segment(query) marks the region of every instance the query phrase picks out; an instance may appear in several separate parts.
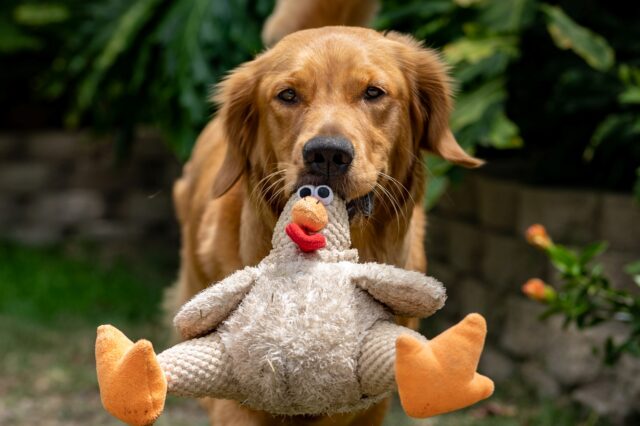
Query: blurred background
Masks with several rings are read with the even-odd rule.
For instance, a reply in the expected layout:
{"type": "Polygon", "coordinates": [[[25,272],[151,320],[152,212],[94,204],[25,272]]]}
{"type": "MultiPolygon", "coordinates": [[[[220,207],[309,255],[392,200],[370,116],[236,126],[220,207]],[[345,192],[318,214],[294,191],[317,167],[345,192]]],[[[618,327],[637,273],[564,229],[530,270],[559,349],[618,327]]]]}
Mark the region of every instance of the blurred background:
{"type": "MultiPolygon", "coordinates": [[[[445,309],[423,325],[428,336],[473,310],[487,315],[490,333],[480,369],[495,379],[499,389],[489,401],[466,411],[413,423],[396,409],[387,425],[615,425],[640,423],[640,54],[640,5],[623,0],[383,0],[374,28],[410,33],[441,51],[457,82],[456,110],[450,123],[463,146],[489,162],[481,170],[465,171],[428,155],[424,161],[430,178],[427,192],[429,273],[446,283],[450,296],[445,309]]],[[[3,0],[0,6],[0,425],[116,425],[101,408],[94,371],[93,344],[96,325],[111,321],[133,338],[148,337],[161,349],[170,343],[161,310],[162,291],[177,275],[179,237],[171,202],[171,187],[201,128],[215,111],[207,100],[212,86],[229,70],[261,51],[260,30],[273,5],[272,0],[71,0],[25,1],[3,0]]],[[[194,401],[171,399],[158,425],[206,425],[206,419],[194,401]]]]}

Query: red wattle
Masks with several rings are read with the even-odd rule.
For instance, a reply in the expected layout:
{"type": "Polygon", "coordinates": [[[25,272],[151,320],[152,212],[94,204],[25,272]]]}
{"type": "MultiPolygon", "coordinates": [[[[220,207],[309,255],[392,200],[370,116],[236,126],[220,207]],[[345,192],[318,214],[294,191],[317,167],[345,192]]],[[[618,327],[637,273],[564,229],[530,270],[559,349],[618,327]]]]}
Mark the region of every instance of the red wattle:
{"type": "Polygon", "coordinates": [[[292,241],[297,244],[301,251],[306,253],[315,251],[326,246],[326,240],[323,234],[318,233],[310,235],[305,232],[298,224],[292,222],[286,226],[285,231],[292,241]]]}

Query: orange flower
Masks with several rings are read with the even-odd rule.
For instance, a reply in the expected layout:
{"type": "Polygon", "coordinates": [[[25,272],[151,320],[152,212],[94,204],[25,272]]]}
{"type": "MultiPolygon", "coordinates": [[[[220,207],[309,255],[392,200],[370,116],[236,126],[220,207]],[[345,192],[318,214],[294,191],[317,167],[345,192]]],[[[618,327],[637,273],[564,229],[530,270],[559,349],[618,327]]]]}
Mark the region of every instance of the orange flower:
{"type": "Polygon", "coordinates": [[[546,249],[550,247],[553,243],[546,230],[544,226],[540,224],[534,224],[529,227],[526,231],[526,239],[528,243],[538,248],[542,249],[546,249]]]}
{"type": "Polygon", "coordinates": [[[534,300],[541,302],[547,302],[551,300],[555,297],[556,293],[554,289],[550,286],[546,284],[540,279],[536,278],[532,278],[527,281],[522,287],[523,293],[528,297],[534,300]]]}

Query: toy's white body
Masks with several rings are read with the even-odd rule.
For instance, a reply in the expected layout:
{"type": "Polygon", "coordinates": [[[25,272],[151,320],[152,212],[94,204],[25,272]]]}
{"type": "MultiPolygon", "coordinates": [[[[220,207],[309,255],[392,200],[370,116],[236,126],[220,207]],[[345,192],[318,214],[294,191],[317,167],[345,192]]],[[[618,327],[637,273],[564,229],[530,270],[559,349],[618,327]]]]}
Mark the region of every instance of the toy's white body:
{"type": "Polygon", "coordinates": [[[419,334],[393,323],[393,314],[427,317],[444,305],[445,291],[439,282],[422,274],[380,264],[357,264],[357,251],[350,249],[347,212],[342,201],[337,199],[328,207],[329,225],[322,232],[327,240],[326,248],[310,254],[302,253],[284,233],[288,212],[298,197],[294,196],[287,205],[274,231],[273,250],[258,266],[245,268],[205,290],[184,306],[176,317],[175,324],[187,341],[160,354],[158,358],[168,380],[169,392],[190,396],[207,396],[236,399],[252,408],[279,414],[317,414],[349,411],[366,407],[387,396],[394,388],[395,340],[402,333],[422,338],[419,334]]]}
{"type": "MultiPolygon", "coordinates": [[[[262,408],[289,407],[293,413],[309,413],[351,410],[361,404],[368,404],[361,388],[357,374],[359,357],[363,340],[367,332],[378,321],[392,321],[391,312],[352,282],[349,275],[350,262],[328,263],[306,260],[285,264],[264,264],[256,269],[257,278],[253,288],[237,309],[221,326],[218,332],[232,359],[249,406],[262,408]]],[[[371,395],[378,399],[384,395],[371,395]]]]}

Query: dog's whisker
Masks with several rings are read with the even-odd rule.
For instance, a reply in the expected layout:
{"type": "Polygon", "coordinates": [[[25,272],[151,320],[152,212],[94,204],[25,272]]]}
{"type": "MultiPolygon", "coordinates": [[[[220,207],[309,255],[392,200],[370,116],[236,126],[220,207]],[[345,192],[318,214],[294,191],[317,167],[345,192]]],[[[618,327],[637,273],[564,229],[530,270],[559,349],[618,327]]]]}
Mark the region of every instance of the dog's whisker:
{"type": "Polygon", "coordinates": [[[262,178],[250,192],[250,198],[254,201],[258,201],[265,198],[266,194],[273,186],[278,184],[281,181],[286,178],[287,169],[280,169],[282,170],[277,170],[269,174],[262,178]],[[268,188],[265,189],[265,186],[270,183],[268,182],[279,175],[285,175],[270,184],[268,188]]]}
{"type": "Polygon", "coordinates": [[[403,194],[406,194],[409,198],[412,204],[414,205],[416,204],[414,199],[411,193],[406,187],[404,184],[403,184],[397,179],[383,172],[378,172],[379,176],[386,179],[396,186],[400,191],[402,193],[403,201],[406,201],[406,196],[403,194]]]}
{"type": "Polygon", "coordinates": [[[406,197],[407,195],[411,202],[411,206],[406,206],[403,210],[403,215],[406,220],[408,212],[416,205],[416,201],[410,191],[397,179],[387,174],[383,173],[380,175],[387,179],[397,187],[397,188],[402,190],[401,192],[403,199],[403,204],[405,204],[407,199],[406,197]]]}
{"type": "Polygon", "coordinates": [[[263,195],[265,195],[269,193],[274,187],[278,186],[278,185],[286,180],[286,176],[282,176],[271,183],[268,187],[263,189],[263,195]]]}
{"type": "Polygon", "coordinates": [[[400,220],[407,221],[407,215],[411,206],[407,206],[406,199],[403,195],[402,205],[400,202],[397,197],[393,197],[393,194],[391,194],[394,201],[397,207],[400,212],[400,214],[397,218],[398,223],[400,223],[400,220]]]}
{"type": "Polygon", "coordinates": [[[389,206],[384,196],[380,192],[376,187],[380,185],[377,182],[376,184],[372,189],[372,191],[376,197],[376,198],[380,200],[386,212],[391,216],[392,214],[391,209],[390,211],[389,206]]]}
{"type": "Polygon", "coordinates": [[[250,194],[250,198],[252,198],[255,196],[256,192],[261,192],[261,190],[262,186],[266,184],[271,178],[278,175],[279,171],[277,169],[276,171],[268,174],[259,181],[251,191],[250,194]]]}
{"type": "Polygon", "coordinates": [[[266,201],[266,204],[269,206],[273,205],[273,203],[279,201],[281,196],[284,194],[285,188],[284,186],[280,186],[276,191],[272,193],[266,201]]]}
{"type": "Polygon", "coordinates": [[[396,200],[388,190],[378,183],[375,184],[389,200],[393,208],[396,224],[398,235],[401,231],[400,220],[401,215],[399,207],[396,200]]]}
{"type": "MultiPolygon", "coordinates": [[[[277,201],[283,195],[286,190],[286,186],[282,185],[281,185],[279,189],[270,196],[268,201],[267,202],[270,206],[273,201],[277,201]]],[[[282,182],[286,180],[286,176],[284,176],[277,182],[282,182]]]]}

